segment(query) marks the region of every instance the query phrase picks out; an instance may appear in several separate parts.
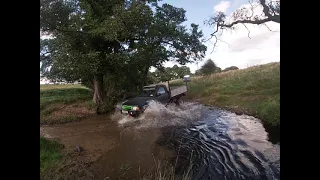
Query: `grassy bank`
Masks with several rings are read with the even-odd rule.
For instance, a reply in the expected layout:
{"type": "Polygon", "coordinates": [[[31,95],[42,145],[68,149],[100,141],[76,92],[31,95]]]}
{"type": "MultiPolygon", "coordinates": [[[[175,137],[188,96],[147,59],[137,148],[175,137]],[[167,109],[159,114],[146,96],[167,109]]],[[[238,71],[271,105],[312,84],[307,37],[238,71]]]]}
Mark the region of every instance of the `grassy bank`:
{"type": "MultiPolygon", "coordinates": [[[[188,98],[196,99],[207,105],[213,105],[239,113],[244,113],[250,115],[256,116],[266,123],[275,126],[280,125],[280,62],[276,63],[271,63],[240,70],[234,70],[215,74],[208,76],[193,78],[189,84],[189,91],[187,97],[188,98]]],[[[172,84],[176,85],[183,84],[182,80],[177,80],[172,82],[172,84]]]]}
{"type": "Polygon", "coordinates": [[[52,168],[54,168],[59,165],[59,164],[62,160],[62,152],[61,154],[62,145],[58,143],[55,141],[48,140],[42,137],[40,137],[40,177],[44,176],[45,173],[52,168]]]}
{"type": "Polygon", "coordinates": [[[94,114],[95,113],[94,109],[94,105],[91,101],[92,97],[92,92],[88,89],[80,85],[40,85],[40,124],[54,124],[65,123],[79,120],[80,119],[94,114]]]}
{"type": "Polygon", "coordinates": [[[86,180],[91,179],[95,179],[93,173],[95,173],[96,167],[90,163],[87,163],[87,157],[85,153],[84,154],[70,149],[64,149],[63,145],[54,140],[50,140],[40,136],[40,180],[54,180],[69,179],[86,180]]]}

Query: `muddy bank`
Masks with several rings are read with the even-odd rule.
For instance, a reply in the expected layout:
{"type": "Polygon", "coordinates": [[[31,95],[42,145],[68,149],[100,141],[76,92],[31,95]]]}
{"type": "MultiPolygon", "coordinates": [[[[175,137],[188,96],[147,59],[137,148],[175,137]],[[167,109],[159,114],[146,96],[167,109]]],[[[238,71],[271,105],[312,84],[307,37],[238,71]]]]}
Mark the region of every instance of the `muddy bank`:
{"type": "Polygon", "coordinates": [[[99,155],[115,147],[119,138],[120,131],[115,123],[110,123],[110,119],[106,116],[96,116],[91,118],[78,122],[60,125],[45,125],[40,127],[40,135],[49,138],[56,139],[64,145],[68,149],[72,149],[76,150],[76,146],[80,146],[91,153],[99,155]]]}

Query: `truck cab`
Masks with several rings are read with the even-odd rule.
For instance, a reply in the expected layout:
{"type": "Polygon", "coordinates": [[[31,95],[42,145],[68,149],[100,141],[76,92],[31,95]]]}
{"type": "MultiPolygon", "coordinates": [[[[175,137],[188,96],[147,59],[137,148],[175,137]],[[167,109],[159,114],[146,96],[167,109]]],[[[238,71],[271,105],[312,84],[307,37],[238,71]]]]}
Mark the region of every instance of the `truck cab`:
{"type": "Polygon", "coordinates": [[[153,86],[145,86],[143,89],[143,93],[140,95],[138,96],[142,97],[144,96],[148,97],[152,97],[152,99],[153,99],[160,102],[167,102],[170,98],[170,92],[165,85],[155,85],[153,86]]]}
{"type": "Polygon", "coordinates": [[[135,116],[139,114],[144,112],[144,111],[147,107],[149,102],[152,101],[156,101],[161,103],[165,103],[176,102],[183,96],[186,95],[187,87],[185,86],[181,86],[171,89],[170,88],[169,83],[161,83],[157,84],[145,86],[144,85],[143,91],[141,94],[122,103],[121,109],[121,113],[126,114],[130,116],[135,116]]]}

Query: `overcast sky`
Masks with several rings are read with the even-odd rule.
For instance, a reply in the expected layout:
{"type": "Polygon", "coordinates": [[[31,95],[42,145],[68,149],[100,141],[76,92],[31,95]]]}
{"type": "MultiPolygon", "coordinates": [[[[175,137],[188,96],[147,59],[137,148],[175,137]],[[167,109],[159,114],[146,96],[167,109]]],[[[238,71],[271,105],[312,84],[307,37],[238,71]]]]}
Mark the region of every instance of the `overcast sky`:
{"type": "MultiPolygon", "coordinates": [[[[212,53],[214,41],[206,43],[208,49],[204,60],[198,63],[199,69],[206,59],[211,58],[217,65],[223,69],[230,66],[236,66],[240,68],[245,68],[250,66],[272,62],[280,61],[280,24],[271,22],[266,24],[272,31],[272,32],[264,25],[259,26],[255,25],[246,25],[250,31],[250,39],[248,36],[248,31],[243,25],[239,25],[236,30],[229,32],[225,32],[218,38],[228,43],[219,42],[218,47],[216,47],[212,53]]],[[[188,20],[187,24],[195,23],[199,24],[204,33],[205,37],[210,37],[210,34],[215,31],[212,27],[203,26],[203,22],[216,12],[219,11],[225,12],[229,16],[237,9],[243,6],[249,6],[249,0],[233,0],[229,1],[209,0],[164,0],[164,2],[171,4],[177,7],[183,7],[186,11],[186,15],[188,20]]],[[[197,68],[197,64],[188,64],[188,65],[193,73],[197,68]]],[[[255,14],[260,15],[262,14],[262,8],[255,8],[255,14]]],[[[176,63],[168,62],[165,66],[172,66],[176,63]]]]}

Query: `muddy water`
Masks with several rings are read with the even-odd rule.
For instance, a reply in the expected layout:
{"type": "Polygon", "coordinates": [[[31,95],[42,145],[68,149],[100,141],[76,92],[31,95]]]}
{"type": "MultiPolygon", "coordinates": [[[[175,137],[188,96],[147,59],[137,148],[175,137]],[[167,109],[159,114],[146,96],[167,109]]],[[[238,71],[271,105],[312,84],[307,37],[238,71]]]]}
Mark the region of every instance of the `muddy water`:
{"type": "Polygon", "coordinates": [[[152,171],[158,161],[168,162],[175,166],[175,174],[182,174],[187,168],[192,167],[192,179],[280,179],[280,145],[268,142],[268,134],[259,120],[249,116],[239,115],[218,109],[214,109],[194,103],[184,103],[179,107],[173,106],[165,107],[161,104],[151,103],[149,109],[140,117],[135,119],[121,116],[118,112],[111,117],[100,116],[77,123],[57,126],[41,127],[41,134],[53,138],[57,138],[68,148],[74,148],[79,145],[92,155],[92,161],[101,165],[101,171],[97,179],[139,179],[152,171]]]}
{"type": "Polygon", "coordinates": [[[67,150],[76,151],[78,150],[78,147],[84,148],[92,157],[90,161],[93,162],[100,158],[102,154],[112,149],[118,145],[119,139],[120,130],[115,123],[108,123],[109,118],[105,116],[96,116],[96,117],[79,122],[61,125],[45,126],[40,127],[40,135],[45,137],[59,140],[66,148],[67,150]]]}

